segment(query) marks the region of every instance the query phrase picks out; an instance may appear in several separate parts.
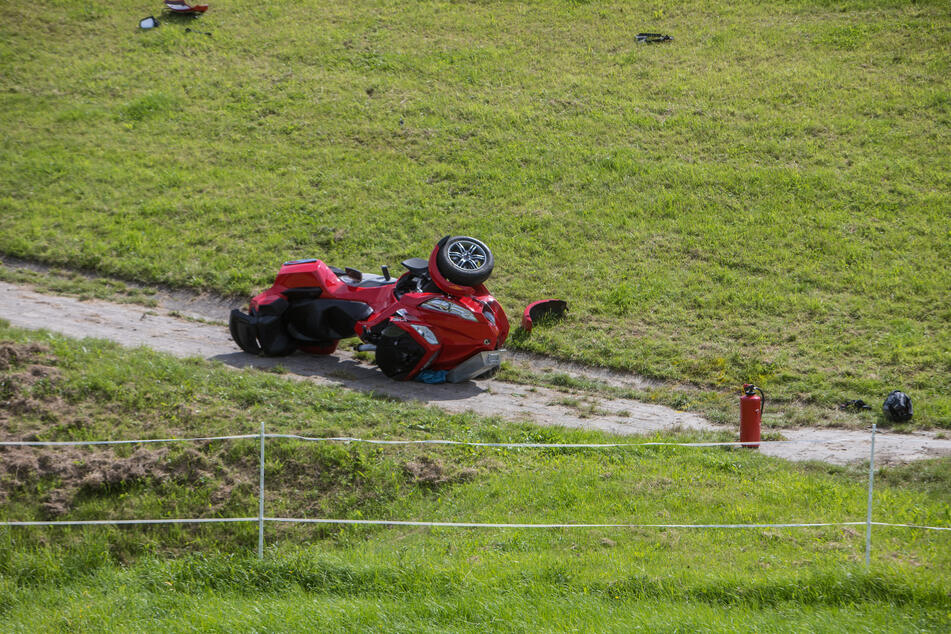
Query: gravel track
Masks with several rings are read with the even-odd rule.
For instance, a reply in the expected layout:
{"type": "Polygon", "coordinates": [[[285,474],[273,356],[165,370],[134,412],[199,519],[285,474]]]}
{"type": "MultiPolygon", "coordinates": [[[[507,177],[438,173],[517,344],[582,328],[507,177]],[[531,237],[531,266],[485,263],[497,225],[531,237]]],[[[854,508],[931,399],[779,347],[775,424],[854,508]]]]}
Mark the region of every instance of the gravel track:
{"type": "MultiPolygon", "coordinates": [[[[0,317],[21,328],[43,329],[80,339],[86,337],[110,340],[128,347],[144,346],[180,357],[198,357],[220,361],[229,366],[267,368],[279,365],[287,370],[287,377],[382,394],[402,400],[418,401],[452,412],[472,411],[479,414],[539,424],[594,429],[620,435],[634,435],[677,430],[725,430],[697,415],[630,399],[593,396],[593,411],[582,415],[577,408],[561,404],[566,394],[548,388],[515,384],[497,380],[436,385],[389,380],[375,367],[356,359],[351,352],[343,350],[325,358],[301,354],[280,358],[258,357],[241,352],[231,340],[225,322],[232,303],[216,298],[182,292],[160,294],[158,308],[38,293],[27,287],[0,282],[0,317]]],[[[869,433],[860,431],[831,429],[782,429],[782,435],[789,440],[813,442],[765,444],[760,447],[761,453],[793,460],[816,460],[841,464],[869,459],[869,433]]],[[[930,432],[903,434],[880,432],[876,438],[876,462],[883,464],[951,455],[951,440],[937,438],[930,432]]],[[[653,383],[632,375],[518,354],[512,358],[538,369],[547,367],[617,385],[644,387],[653,383]]]]}

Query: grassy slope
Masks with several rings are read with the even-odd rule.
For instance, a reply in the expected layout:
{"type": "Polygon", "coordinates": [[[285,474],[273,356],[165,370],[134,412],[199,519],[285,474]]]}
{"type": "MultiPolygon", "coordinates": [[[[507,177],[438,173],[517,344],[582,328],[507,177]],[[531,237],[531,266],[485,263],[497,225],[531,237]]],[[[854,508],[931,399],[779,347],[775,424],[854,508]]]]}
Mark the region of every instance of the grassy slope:
{"type": "Polygon", "coordinates": [[[213,36],[184,32],[185,23],[168,22],[154,32],[134,32],[138,13],[85,3],[43,1],[9,8],[0,32],[0,252],[143,279],[244,294],[266,284],[281,259],[312,255],[369,269],[427,251],[433,240],[448,232],[477,234],[495,249],[500,268],[492,287],[511,309],[533,298],[556,294],[572,301],[572,319],[519,345],[559,355],[717,387],[754,379],[776,397],[828,404],[857,396],[874,403],[895,386],[912,393],[921,424],[951,427],[951,314],[947,300],[951,275],[949,88],[951,28],[944,3],[578,3],[422,3],[220,2],[197,24],[213,36]],[[642,29],[663,30],[678,38],[671,45],[636,46],[631,35],[642,29]]]}
{"type": "MultiPolygon", "coordinates": [[[[254,524],[190,527],[11,529],[0,530],[0,617],[12,631],[56,628],[114,631],[119,626],[177,630],[185,625],[223,631],[248,623],[271,629],[297,628],[425,630],[532,629],[540,622],[553,630],[576,629],[777,629],[940,629],[951,624],[951,552],[946,535],[876,528],[873,572],[861,567],[864,533],[852,528],[735,531],[621,530],[528,531],[268,526],[269,554],[262,564],[253,559],[254,524]]],[[[399,518],[496,522],[656,522],[661,523],[858,520],[864,517],[865,493],[863,471],[786,463],[743,451],[660,448],[603,452],[342,447],[274,440],[267,445],[268,513],[279,516],[399,518]],[[424,471],[427,456],[439,465],[424,471]]],[[[264,419],[273,432],[478,440],[603,441],[600,434],[502,423],[286,380],[268,373],[229,370],[203,361],[181,361],[144,350],[130,351],[90,339],[81,343],[0,327],[0,359],[14,359],[1,371],[3,437],[57,439],[253,433],[264,419]],[[29,342],[45,342],[46,348],[28,352],[29,342]]],[[[5,450],[0,461],[2,519],[256,515],[256,442],[238,441],[134,450],[5,450]],[[104,457],[123,468],[138,461],[148,469],[113,480],[90,477],[91,466],[104,457]],[[27,453],[38,458],[36,466],[18,468],[27,453]]],[[[948,461],[882,471],[876,493],[877,519],[946,525],[951,519],[948,461]]]]}

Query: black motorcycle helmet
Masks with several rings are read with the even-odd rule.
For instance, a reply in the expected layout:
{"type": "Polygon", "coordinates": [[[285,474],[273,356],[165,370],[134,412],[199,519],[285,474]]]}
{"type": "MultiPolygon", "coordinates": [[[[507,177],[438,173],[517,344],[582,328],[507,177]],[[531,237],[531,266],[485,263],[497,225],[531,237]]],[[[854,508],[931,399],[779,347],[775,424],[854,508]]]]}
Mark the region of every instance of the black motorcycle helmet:
{"type": "Polygon", "coordinates": [[[911,419],[913,414],[911,399],[904,393],[895,389],[886,398],[883,404],[883,413],[886,420],[893,422],[905,422],[911,419]]]}

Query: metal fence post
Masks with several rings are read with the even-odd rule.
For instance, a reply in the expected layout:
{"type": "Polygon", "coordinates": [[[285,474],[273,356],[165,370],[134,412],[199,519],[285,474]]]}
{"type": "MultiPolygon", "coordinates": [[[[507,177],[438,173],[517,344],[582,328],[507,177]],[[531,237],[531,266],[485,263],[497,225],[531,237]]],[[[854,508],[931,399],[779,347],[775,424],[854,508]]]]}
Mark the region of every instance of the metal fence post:
{"type": "Polygon", "coordinates": [[[264,487],[265,455],[264,451],[265,441],[265,424],[262,420],[260,435],[260,448],[259,465],[260,471],[259,494],[258,536],[258,555],[259,559],[263,559],[264,536],[264,487]]]}
{"type": "Polygon", "coordinates": [[[875,456],[875,445],[876,425],[873,422],[871,436],[870,463],[869,471],[866,528],[866,538],[865,561],[866,568],[868,569],[870,565],[870,550],[871,546],[872,514],[873,491],[875,456]]]}

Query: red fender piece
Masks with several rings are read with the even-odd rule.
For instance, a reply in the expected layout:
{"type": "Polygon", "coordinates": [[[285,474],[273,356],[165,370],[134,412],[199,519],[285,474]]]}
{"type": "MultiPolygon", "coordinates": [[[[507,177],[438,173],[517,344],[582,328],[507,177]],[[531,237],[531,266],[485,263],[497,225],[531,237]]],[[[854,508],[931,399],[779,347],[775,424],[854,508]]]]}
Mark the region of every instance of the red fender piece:
{"type": "Polygon", "coordinates": [[[547,318],[561,318],[567,310],[567,301],[556,299],[546,299],[533,302],[527,306],[523,313],[521,325],[523,329],[527,332],[531,331],[535,322],[547,318]]]}
{"type": "Polygon", "coordinates": [[[336,349],[339,342],[335,340],[328,344],[321,346],[317,345],[309,346],[302,346],[300,350],[307,353],[315,355],[327,355],[332,354],[336,349]]]}
{"type": "Polygon", "coordinates": [[[428,262],[428,270],[431,278],[436,285],[447,294],[458,297],[474,295],[487,295],[488,292],[483,283],[473,287],[453,283],[444,277],[439,270],[437,263],[437,256],[440,246],[438,243],[431,253],[428,262]]]}

